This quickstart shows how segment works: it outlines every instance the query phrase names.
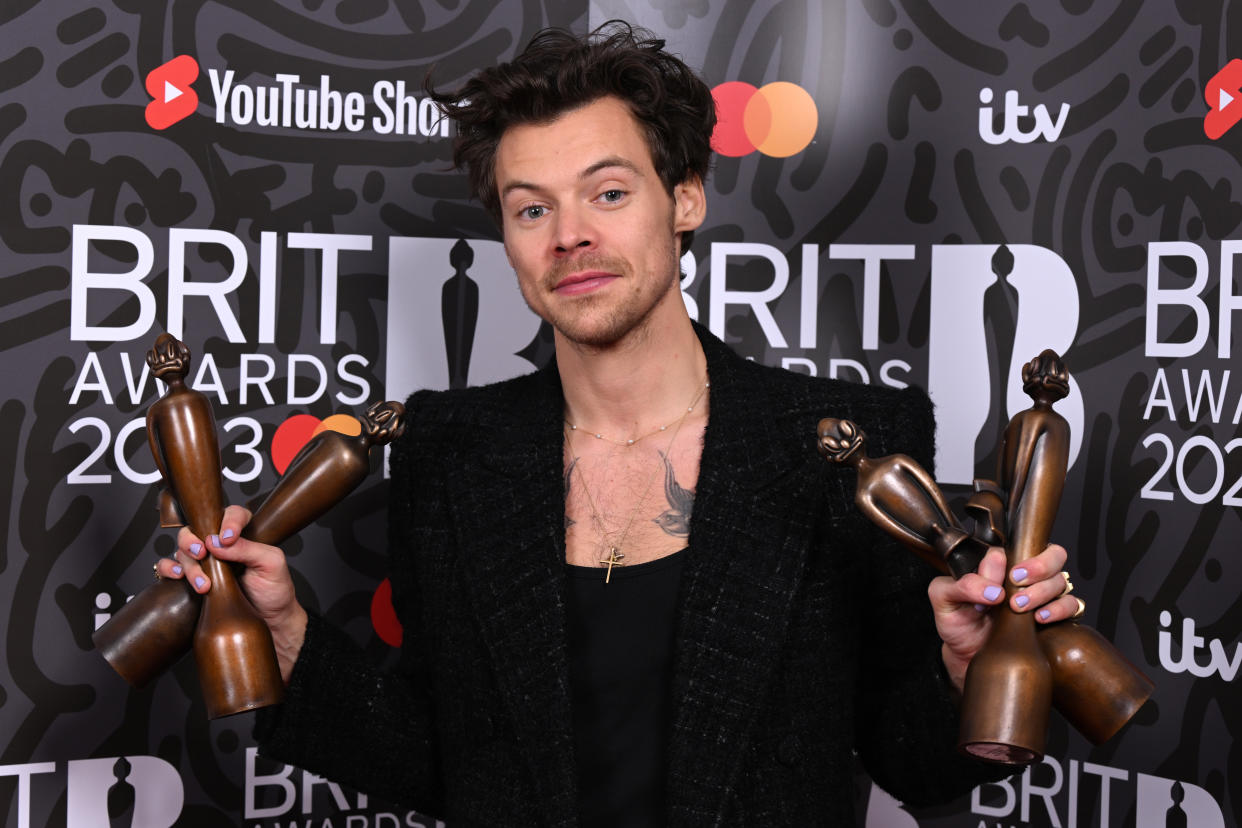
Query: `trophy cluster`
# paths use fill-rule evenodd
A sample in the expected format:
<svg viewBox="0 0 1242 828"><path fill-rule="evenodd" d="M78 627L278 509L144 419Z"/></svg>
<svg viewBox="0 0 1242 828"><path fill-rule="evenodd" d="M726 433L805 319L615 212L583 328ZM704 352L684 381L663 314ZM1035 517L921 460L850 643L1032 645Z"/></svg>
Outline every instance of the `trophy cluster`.
<svg viewBox="0 0 1242 828"><path fill-rule="evenodd" d="M250 605L232 569L209 554L200 561L213 586L206 595L200 595L181 579L158 580L133 598L91 637L108 664L133 685L141 688L193 648L208 716L214 718L277 703L283 696L283 685L269 629ZM202 538L219 529L225 508L217 434L210 400L183 381L191 362L190 349L168 332L158 337L146 359L153 374L166 380L169 389L147 412L148 443L166 486L159 499L161 527L187 525ZM302 448L271 492L258 500L241 537L276 546L312 522L356 488L370 471L369 450L399 437L404 428L405 412L402 404L390 401L371 404L363 420L364 434L350 437L334 431L323 431Z"/></svg>
<svg viewBox="0 0 1242 828"><path fill-rule="evenodd" d="M862 430L848 420L824 418L817 427L818 452L833 463L848 462L858 473L855 504L871 521L941 571L960 578L976 570L989 545L1004 545L1009 567L1027 560L1046 546L1063 487L1070 441L1069 424L1050 407L1069 392L1069 372L1059 355L1047 349L1022 367L1023 386L1035 406L1012 417L998 446L998 481L978 479L966 505L969 530L956 518L934 480L917 462L902 454L867 458ZM989 638L971 661L963 690L960 748L972 756L1007 764L1027 764L1042 757L1049 709L1054 706L1095 745L1110 738L1133 717L1153 691L1153 683L1096 631L1072 620L1037 627L1029 614L1014 613L1009 604L1017 587L1006 582L1006 602L992 612Z"/></svg>

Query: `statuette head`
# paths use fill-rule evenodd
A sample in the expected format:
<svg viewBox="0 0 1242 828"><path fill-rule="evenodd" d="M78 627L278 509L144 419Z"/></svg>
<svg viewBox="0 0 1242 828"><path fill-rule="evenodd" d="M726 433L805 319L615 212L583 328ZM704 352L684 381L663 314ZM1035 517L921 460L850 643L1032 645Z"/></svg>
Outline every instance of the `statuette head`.
<svg viewBox="0 0 1242 828"><path fill-rule="evenodd" d="M191 362L191 355L187 346L170 333L162 333L157 339L153 347L147 354L147 362L155 377L166 381L183 378L188 373Z"/></svg>
<svg viewBox="0 0 1242 828"><path fill-rule="evenodd" d="M825 418L820 421L817 430L818 436L817 447L821 455L832 462L845 462L859 451L865 440L865 434L853 421L834 418Z"/></svg>
<svg viewBox="0 0 1242 828"><path fill-rule="evenodd" d="M363 431L371 442L381 444L387 443L400 437L405 425L405 409L401 403L393 401L375 402L367 410L362 419L362 425Z"/></svg>
<svg viewBox="0 0 1242 828"><path fill-rule="evenodd" d="M1068 370L1059 355L1051 349L1046 349L1038 356L1022 367L1023 390L1034 400L1051 403L1064 398L1069 393L1069 375Z"/></svg>

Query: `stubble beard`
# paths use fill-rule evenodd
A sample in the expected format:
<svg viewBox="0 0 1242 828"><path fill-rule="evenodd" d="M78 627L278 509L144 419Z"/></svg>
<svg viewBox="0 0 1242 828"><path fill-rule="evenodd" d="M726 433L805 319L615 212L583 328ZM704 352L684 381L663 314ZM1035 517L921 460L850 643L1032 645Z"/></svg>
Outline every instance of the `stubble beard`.
<svg viewBox="0 0 1242 828"><path fill-rule="evenodd" d="M585 254L581 257L557 262L542 279L539 289L551 293L559 282L569 273L589 269L619 274L622 285L634 287L621 297L590 294L573 298L573 308L557 312L536 309L528 296L523 295L532 310L551 325L569 343L588 350L606 349L629 337L639 341L649 335L647 328L654 310L679 279L674 247L669 252L669 282L663 282L649 295L644 295L642 284L635 284L632 266L625 259L598 254Z"/></svg>

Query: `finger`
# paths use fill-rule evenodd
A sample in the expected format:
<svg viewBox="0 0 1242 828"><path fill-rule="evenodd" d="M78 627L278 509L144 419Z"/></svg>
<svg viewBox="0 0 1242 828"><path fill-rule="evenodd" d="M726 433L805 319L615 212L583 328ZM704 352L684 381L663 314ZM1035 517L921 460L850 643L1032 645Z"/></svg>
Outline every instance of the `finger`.
<svg viewBox="0 0 1242 828"><path fill-rule="evenodd" d="M1029 585L1056 575L1064 568L1068 556L1063 546L1051 544L1040 553L1014 566L1008 575L1015 585Z"/></svg>
<svg viewBox="0 0 1242 828"><path fill-rule="evenodd" d="M155 565L155 570L160 578L165 578L178 579L184 577L184 567L174 558L168 558L160 558Z"/></svg>
<svg viewBox="0 0 1242 828"><path fill-rule="evenodd" d="M935 610L940 613L951 612L966 604L984 607L997 604L1003 599L1004 591L1000 585L987 579L976 573L970 573L957 580L944 576L934 579L929 586L929 598Z"/></svg>
<svg viewBox="0 0 1242 828"><path fill-rule="evenodd" d="M252 513L243 506L231 505L226 508L222 521L220 531L216 537L217 541L214 546L221 547L233 545L240 537L242 531L251 519Z"/></svg>
<svg viewBox="0 0 1242 828"><path fill-rule="evenodd" d="M1010 600L1010 605L1015 611L1023 612L1036 610L1064 595L1066 581L1058 573L1047 579L1033 583L1018 590Z"/></svg>
<svg viewBox="0 0 1242 828"><path fill-rule="evenodd" d="M1002 585L1006 574L1006 555L1003 548L994 546L989 548L976 573L992 583Z"/></svg>
<svg viewBox="0 0 1242 828"><path fill-rule="evenodd" d="M1038 622L1051 624L1072 618L1079 617L1086 608L1085 602L1075 596L1065 595L1049 603L1035 612L1035 616Z"/></svg>
<svg viewBox="0 0 1242 828"><path fill-rule="evenodd" d="M206 542L206 550L219 559L241 564L248 569L258 570L261 574L270 575L284 566L283 553L279 548L262 544L239 536L227 541L219 535L211 535Z"/></svg>
<svg viewBox="0 0 1242 828"><path fill-rule="evenodd" d="M201 559L205 553L205 546L200 538L193 533L188 527L182 527L179 531L177 537L177 551L186 552L190 557Z"/></svg>
<svg viewBox="0 0 1242 828"><path fill-rule="evenodd" d="M176 561L182 568L184 577L198 593L205 593L211 588L210 580L203 571L198 561L185 550L178 549L175 554Z"/></svg>
<svg viewBox="0 0 1242 828"><path fill-rule="evenodd" d="M933 603L942 612L957 609L954 605L971 604L979 611L1003 601L1004 591L1002 584L1005 573L1006 558L1004 550L999 547L991 547L982 559L976 573L969 573L953 583L954 588L950 588L948 584L941 590L931 596Z"/></svg>

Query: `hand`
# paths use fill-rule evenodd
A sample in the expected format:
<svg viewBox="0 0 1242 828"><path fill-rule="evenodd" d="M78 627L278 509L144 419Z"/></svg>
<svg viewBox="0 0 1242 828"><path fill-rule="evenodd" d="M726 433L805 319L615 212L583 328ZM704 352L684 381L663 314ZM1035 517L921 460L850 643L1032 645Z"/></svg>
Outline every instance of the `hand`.
<svg viewBox="0 0 1242 828"><path fill-rule="evenodd" d="M929 586L929 598L933 608L937 630L943 642L942 656L950 676L957 688L962 690L967 665L988 637L992 621L987 609L1003 602L1006 560L1003 548L991 547L976 571L956 580L945 575L934 579ZM1070 618L1080 612L1081 603L1067 592L1068 578L1062 573L1068 555L1063 547L1051 543L1043 552L1014 567L1007 575L1016 590L1008 602L1013 611L1021 613L1034 612L1037 623L1052 623Z"/></svg>
<svg viewBox="0 0 1242 828"><path fill-rule="evenodd" d="M186 578L198 593L207 593L213 585L199 563L208 552L218 559L242 564L245 568L239 579L241 586L260 617L271 630L283 679L288 680L304 637L307 619L305 611L297 601L294 587L284 554L279 548L241 538L241 532L251 519L250 511L240 506L229 506L224 514L219 534L201 540L187 528L182 528L178 535L175 557L161 559L157 564L157 572L164 578Z"/></svg>

